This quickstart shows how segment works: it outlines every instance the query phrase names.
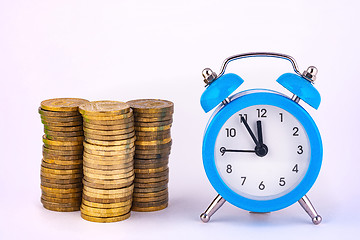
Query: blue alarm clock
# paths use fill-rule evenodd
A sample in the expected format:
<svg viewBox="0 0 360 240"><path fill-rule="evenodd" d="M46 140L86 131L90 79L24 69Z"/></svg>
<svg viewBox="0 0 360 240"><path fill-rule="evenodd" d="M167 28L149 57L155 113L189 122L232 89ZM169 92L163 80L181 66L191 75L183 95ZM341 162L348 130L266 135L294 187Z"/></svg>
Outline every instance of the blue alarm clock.
<svg viewBox="0 0 360 240"><path fill-rule="evenodd" d="M298 201L312 219L314 224L319 224L322 219L317 213L306 194L313 185L318 176L321 167L323 151L320 133L314 121L305 109L298 103L301 100L317 110L321 100L320 95L313 85L316 78L317 70L313 65L301 74L294 59L290 56L277 53L258 52L231 56L224 61L219 76L207 67L203 72L206 89L201 97L201 105L204 111L208 112L217 106L206 127L203 142L202 154L204 167L208 178L218 195L200 217L203 222L208 222L213 214L227 201L238 207L251 212L263 213L283 209ZM274 57L289 60L293 67L295 73L285 73L278 78L277 82L294 94L292 97L267 89L253 89L240 92L230 96L244 81L241 77L233 73L225 73L225 69L230 61L249 57Z"/></svg>

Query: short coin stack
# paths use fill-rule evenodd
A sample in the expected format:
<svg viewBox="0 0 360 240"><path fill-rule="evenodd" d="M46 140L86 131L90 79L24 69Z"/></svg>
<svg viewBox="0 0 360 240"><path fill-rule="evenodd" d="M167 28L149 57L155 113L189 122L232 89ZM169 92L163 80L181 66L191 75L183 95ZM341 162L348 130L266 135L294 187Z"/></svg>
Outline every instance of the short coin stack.
<svg viewBox="0 0 360 240"><path fill-rule="evenodd" d="M81 215L83 219L95 222L114 222L127 219L130 215L132 200L134 174L133 161L134 153L135 149L134 145L135 137L133 112L127 103L112 101L95 101L80 106L79 110L83 117L85 138L84 145L83 168L84 173L83 184L83 200L81 206Z"/></svg>
<svg viewBox="0 0 360 240"><path fill-rule="evenodd" d="M170 131L172 123L172 115L174 110L173 103L165 100L151 99L142 99L138 100L133 100L128 102L134 112L136 141L135 142L135 156L134 160L135 174L133 200L132 210L135 211L145 212L161 210L168 206L168 181L169 175L168 162L172 141Z"/></svg>
<svg viewBox="0 0 360 240"><path fill-rule="evenodd" d="M41 102L41 106L38 110L41 116L41 120L44 125L43 148L43 157L41 167L41 187L42 191L41 202L46 209L63 212L68 211L76 211L80 210L82 186L82 168L83 146L83 133L82 118L78 110L78 105L88 102L87 100L74 98L59 98L57 99L51 99Z"/></svg>

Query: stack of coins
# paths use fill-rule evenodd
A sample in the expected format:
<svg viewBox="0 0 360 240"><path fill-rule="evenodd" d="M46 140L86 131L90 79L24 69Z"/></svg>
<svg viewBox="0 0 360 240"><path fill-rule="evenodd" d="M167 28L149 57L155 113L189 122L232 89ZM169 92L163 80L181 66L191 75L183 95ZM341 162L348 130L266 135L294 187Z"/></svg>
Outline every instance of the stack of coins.
<svg viewBox="0 0 360 240"><path fill-rule="evenodd" d="M43 148L43 157L41 167L41 187L42 191L41 202L46 209L57 211L76 211L80 210L82 186L82 168L83 146L83 133L82 118L78 110L78 105L88 102L88 100L72 98L60 98L56 99L51 99L41 102L41 106L38 110L41 116L41 120L44 125Z"/></svg>
<svg viewBox="0 0 360 240"><path fill-rule="evenodd" d="M83 219L95 222L114 222L124 220L130 217L130 213L132 201L133 186L134 175L133 160L135 148L134 146L135 138L133 112L127 103L112 101L95 101L80 106L79 110L83 117L85 138L84 145L83 168L84 175L83 182L83 200L81 206L81 215Z"/></svg>
<svg viewBox="0 0 360 240"><path fill-rule="evenodd" d="M173 103L165 100L151 99L141 99L127 102L134 111L135 129L136 138L135 145L135 156L134 160L135 174L133 200L132 210L144 212L155 211L163 209L168 206L168 181L169 175L168 162L172 141L170 131L172 123L172 115L174 110Z"/></svg>

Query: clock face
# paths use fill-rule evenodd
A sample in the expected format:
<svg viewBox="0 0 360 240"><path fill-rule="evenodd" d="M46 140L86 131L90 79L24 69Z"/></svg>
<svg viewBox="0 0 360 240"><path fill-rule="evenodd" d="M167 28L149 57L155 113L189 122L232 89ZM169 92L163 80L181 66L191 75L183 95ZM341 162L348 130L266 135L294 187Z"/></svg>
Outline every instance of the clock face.
<svg viewBox="0 0 360 240"><path fill-rule="evenodd" d="M230 117L221 128L218 134L215 144L214 154L216 168L221 178L230 189L240 195L249 199L258 200L269 200L281 197L293 190L301 181L304 177L309 167L311 152L309 140L307 134L302 125L293 115L281 108L270 105L253 105L237 112Z"/></svg>

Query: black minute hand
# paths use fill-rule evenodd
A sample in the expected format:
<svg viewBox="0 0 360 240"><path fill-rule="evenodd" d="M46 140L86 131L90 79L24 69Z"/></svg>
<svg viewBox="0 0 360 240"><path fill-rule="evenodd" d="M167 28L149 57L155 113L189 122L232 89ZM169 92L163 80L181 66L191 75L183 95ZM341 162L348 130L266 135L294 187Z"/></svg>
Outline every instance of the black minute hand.
<svg viewBox="0 0 360 240"><path fill-rule="evenodd" d="M251 153L255 153L255 150L245 150L229 149L224 148L226 147L222 147L221 146L220 151L222 154L223 156L225 153L226 152L236 152Z"/></svg>
<svg viewBox="0 0 360 240"><path fill-rule="evenodd" d="M241 122L243 122L246 128L254 142L255 142L256 146L260 147L261 145L257 139L256 138L254 134L250 128L247 122L243 116L241 116Z"/></svg>

